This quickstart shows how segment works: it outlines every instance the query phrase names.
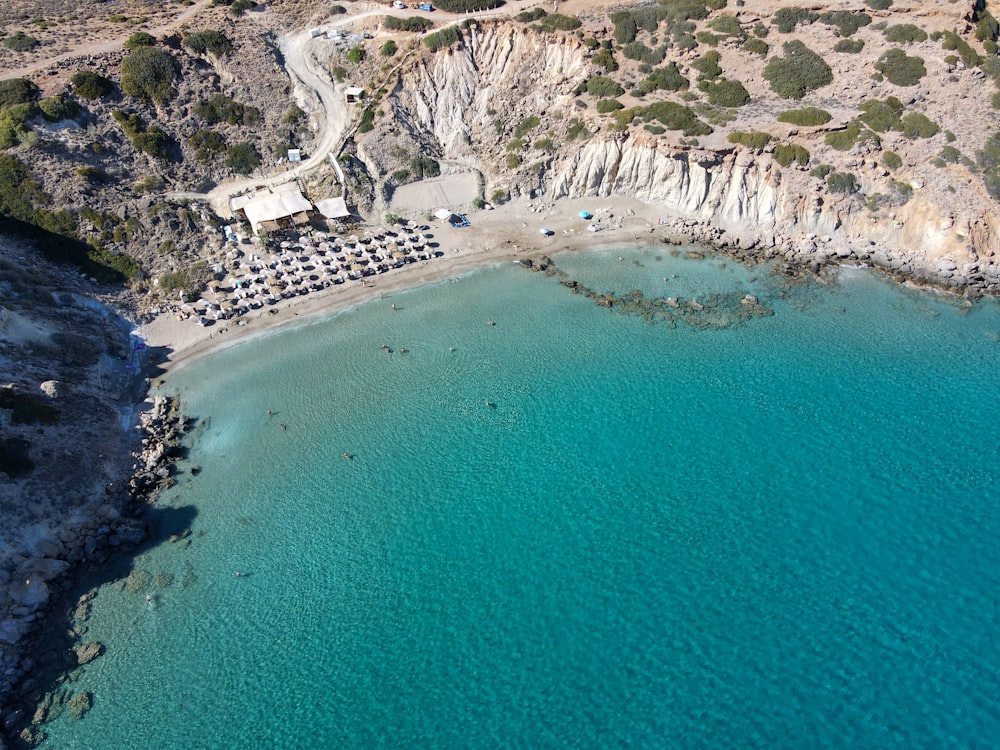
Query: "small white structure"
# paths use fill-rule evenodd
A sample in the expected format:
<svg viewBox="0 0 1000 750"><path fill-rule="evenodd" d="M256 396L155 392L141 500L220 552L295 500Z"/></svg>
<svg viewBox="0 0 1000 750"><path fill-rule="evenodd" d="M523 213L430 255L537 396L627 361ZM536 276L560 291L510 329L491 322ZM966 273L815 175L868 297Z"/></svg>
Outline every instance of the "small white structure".
<svg viewBox="0 0 1000 750"><path fill-rule="evenodd" d="M335 197L322 200L317 202L316 207L322 215L329 219L341 219L349 217L352 213L347 209L344 197Z"/></svg>
<svg viewBox="0 0 1000 750"><path fill-rule="evenodd" d="M450 221L453 216L453 212L447 209L442 208L434 212L434 217L440 220L445 221Z"/></svg>
<svg viewBox="0 0 1000 750"><path fill-rule="evenodd" d="M300 149L287 149L287 158L289 163L296 162L301 162L301 153Z"/></svg>
<svg viewBox="0 0 1000 750"><path fill-rule="evenodd" d="M314 29L310 30L310 38L316 38L322 36L325 32L319 28Z"/></svg>
<svg viewBox="0 0 1000 750"><path fill-rule="evenodd" d="M365 93L363 88L359 87L347 87L345 90L346 99L348 103L356 103L364 99Z"/></svg>

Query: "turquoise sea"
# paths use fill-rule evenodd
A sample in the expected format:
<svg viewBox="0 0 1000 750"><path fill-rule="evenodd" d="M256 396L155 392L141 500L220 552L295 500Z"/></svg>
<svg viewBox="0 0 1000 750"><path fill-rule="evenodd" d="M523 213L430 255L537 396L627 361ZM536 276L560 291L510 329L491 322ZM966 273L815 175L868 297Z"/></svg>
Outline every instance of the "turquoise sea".
<svg viewBox="0 0 1000 750"><path fill-rule="evenodd" d="M89 665L70 689L91 691L94 707L78 722L65 713L47 727L50 748L808 748L994 748L1000 735L1000 397L1000 306L989 300L967 310L944 297L901 289L864 270L844 269L830 284L789 284L760 267L748 269L717 256L695 261L650 249L558 256L558 266L594 290L688 298L713 292L755 295L776 313L726 328L668 325L600 306L543 275L505 263L253 339L183 367L165 385L203 425L192 436L189 463L202 467L163 496L163 507L193 515L189 542L156 544L133 562L151 578L141 592L107 584L96 598L86 637L107 644L109 652Z"/></svg>

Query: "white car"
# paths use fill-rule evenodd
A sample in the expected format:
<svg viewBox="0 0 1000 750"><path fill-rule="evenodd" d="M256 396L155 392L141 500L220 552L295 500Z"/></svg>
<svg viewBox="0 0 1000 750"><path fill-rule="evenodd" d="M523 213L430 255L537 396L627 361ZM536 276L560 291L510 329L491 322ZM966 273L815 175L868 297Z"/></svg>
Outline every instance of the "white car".
<svg viewBox="0 0 1000 750"><path fill-rule="evenodd" d="M407 5L402 2L398 0L394 0L392 3L392 7L396 9L406 9Z"/></svg>

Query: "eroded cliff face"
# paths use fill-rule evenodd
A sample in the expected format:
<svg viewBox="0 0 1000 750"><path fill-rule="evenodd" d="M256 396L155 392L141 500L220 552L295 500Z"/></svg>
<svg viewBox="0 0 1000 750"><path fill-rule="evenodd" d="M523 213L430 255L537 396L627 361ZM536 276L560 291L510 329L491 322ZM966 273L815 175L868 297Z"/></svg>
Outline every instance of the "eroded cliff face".
<svg viewBox="0 0 1000 750"><path fill-rule="evenodd" d="M1000 291L1000 241L990 197L968 181L965 195L950 194L914 179L914 193L907 199L874 204L864 198L885 189L891 179L877 155L824 153L825 158L841 159L832 166L858 172L863 192L851 196L832 192L804 167L779 165L767 149L755 151L714 138L697 147L654 137L638 126L619 133L609 128L609 121L574 105L576 88L594 72L584 45L573 38L540 35L511 24L497 23L465 30L461 46L426 56L405 71L391 97L393 131L378 132L362 143L361 152L377 174L391 171L391 159L385 157L385 143L401 136L449 168L473 168L482 174L486 197L497 187L517 194L540 193L549 198L623 195L662 207L666 224L673 227L702 230L697 235L806 262L835 259L873 263L938 285ZM586 124L581 138L565 139L566 123L577 118ZM535 116L541 123L516 144L519 124ZM537 140L546 138L553 144L539 150Z"/></svg>

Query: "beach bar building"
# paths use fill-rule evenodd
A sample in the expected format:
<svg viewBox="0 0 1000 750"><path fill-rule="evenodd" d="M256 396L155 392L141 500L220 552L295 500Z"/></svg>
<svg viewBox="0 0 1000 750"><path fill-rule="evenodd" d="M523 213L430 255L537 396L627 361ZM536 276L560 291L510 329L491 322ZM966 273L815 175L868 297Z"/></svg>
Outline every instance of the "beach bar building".
<svg viewBox="0 0 1000 750"><path fill-rule="evenodd" d="M293 182L272 188L262 188L248 194L233 197L230 201L230 207L235 215L242 215L250 224L255 233L261 230L272 231L308 223L309 219L308 214L314 207L302 194L297 184Z"/></svg>

